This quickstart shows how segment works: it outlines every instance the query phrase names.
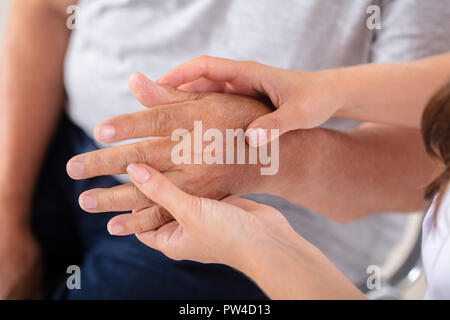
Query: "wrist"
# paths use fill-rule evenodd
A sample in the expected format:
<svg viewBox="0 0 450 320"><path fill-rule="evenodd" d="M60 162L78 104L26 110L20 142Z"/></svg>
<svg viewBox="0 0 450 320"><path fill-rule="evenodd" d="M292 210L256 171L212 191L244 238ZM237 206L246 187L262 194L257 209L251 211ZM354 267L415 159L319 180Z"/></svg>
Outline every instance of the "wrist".
<svg viewBox="0 0 450 320"><path fill-rule="evenodd" d="M334 117L343 117L353 109L358 106L358 101L357 94L359 90L358 87L358 75L353 70L355 69L351 68L341 68L321 71L317 73L323 78L323 82L327 84L327 89L331 94L335 110Z"/></svg>
<svg viewBox="0 0 450 320"><path fill-rule="evenodd" d="M298 260L298 256L304 256L301 249L298 244L291 244L283 243L276 241L266 241L257 243L249 241L245 247L245 254L241 254L241 258L234 267L243 273L251 279L272 299L296 299L300 297L296 283L295 278L309 277L307 271Z"/></svg>
<svg viewBox="0 0 450 320"><path fill-rule="evenodd" d="M271 228L263 224L253 223L249 225L250 229L241 234L230 249L231 254L227 259L226 263L251 276L257 271L261 269L261 262L274 255L287 254L291 256L297 255L296 252L301 251L306 241L299 236L293 229L287 229L282 232L271 230Z"/></svg>
<svg viewBox="0 0 450 320"><path fill-rule="evenodd" d="M251 278L256 280L257 272L260 267L261 269L261 264L265 263L267 258L271 256L273 252L277 252L278 245L274 240L270 239L262 240L258 240L253 237L246 237L246 239L242 239L233 254L225 263L242 272Z"/></svg>
<svg viewBox="0 0 450 320"><path fill-rule="evenodd" d="M323 157L324 150L320 147L326 144L328 137L324 129L312 129L308 130L298 130L285 133L279 139L278 166L278 171L272 175L261 175L260 166L252 171L252 175L246 180L249 185L250 193L260 193L270 194L284 198L294 203L301 204L302 200L309 194L308 188L312 182L317 181L322 176L323 168L323 160L330 160Z"/></svg>
<svg viewBox="0 0 450 320"><path fill-rule="evenodd" d="M338 69L328 71L334 73L337 92L341 97L342 99L336 112L334 117L353 119L358 118L358 114L361 113L361 109L367 101L367 96L370 92L371 86L367 81L369 74L367 77L366 67L349 67Z"/></svg>

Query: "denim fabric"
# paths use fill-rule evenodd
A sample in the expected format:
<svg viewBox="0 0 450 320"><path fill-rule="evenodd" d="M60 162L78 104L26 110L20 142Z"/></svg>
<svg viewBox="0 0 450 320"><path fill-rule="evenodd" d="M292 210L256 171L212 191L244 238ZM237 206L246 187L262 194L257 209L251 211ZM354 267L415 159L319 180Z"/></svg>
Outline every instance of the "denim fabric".
<svg viewBox="0 0 450 320"><path fill-rule="evenodd" d="M109 235L106 229L107 221L118 213L105 213L89 214L81 210L78 204L78 197L81 192L96 187L107 188L119 184L115 178L110 176L99 177L81 181L71 180L66 173L66 163L73 155L97 149L95 143L77 127L64 117L52 143L37 186L32 215L33 228L43 250L46 269L45 281L47 294L54 299L266 299L264 293L250 280L241 273L227 266L215 264L204 264L188 261L173 261L162 254L140 243L135 236L117 237ZM66 282L68 275L65 271L69 265L79 265L81 269L81 289L67 289Z"/></svg>

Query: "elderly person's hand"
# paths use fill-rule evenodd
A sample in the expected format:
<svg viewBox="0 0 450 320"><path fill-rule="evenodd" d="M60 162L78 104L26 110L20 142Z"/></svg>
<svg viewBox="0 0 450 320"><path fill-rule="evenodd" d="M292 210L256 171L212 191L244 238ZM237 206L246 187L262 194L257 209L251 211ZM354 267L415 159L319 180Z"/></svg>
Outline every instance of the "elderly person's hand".
<svg viewBox="0 0 450 320"><path fill-rule="evenodd" d="M121 115L105 121L96 128L95 135L98 140L105 143L111 143L135 138L158 137L135 143L103 149L76 156L70 160L67 167L69 175L75 179L83 179L103 175L125 174L128 163L137 162L145 163L154 167L165 175L176 185L187 192L200 196L217 199L221 199L231 194L241 194L253 189L250 185L258 183L257 178L260 174L260 164L237 164L235 160L232 164L225 164L225 149L223 154L224 164L194 163L196 148L191 148L190 164L172 162L172 151L180 142L170 140L174 130L181 128L193 133L195 120L201 120L203 133L210 128L217 129L226 138L226 129L242 129L241 143L242 149L248 157L248 147L243 137L243 129L256 118L270 112L270 108L257 100L247 97L213 93L202 94L188 93L168 87L161 87L137 72L130 77L130 88L138 100L149 109L131 114ZM80 197L80 204L83 209L89 212L124 211L146 209L151 211L156 220L137 220L136 224L140 225L143 230L172 219L165 214L131 184L127 184L108 189L95 189L84 192ZM211 141L201 143L204 150ZM136 218L145 216L141 210Z"/></svg>
<svg viewBox="0 0 450 320"><path fill-rule="evenodd" d="M236 254L245 251L243 247L250 237L255 242L287 241L289 239L297 239L297 235L283 215L274 208L234 196L230 196L220 201L194 196L183 191L170 182L166 176L145 164L129 164L127 171L132 181L143 194L172 214L175 220L170 222L159 228L138 233L142 231L133 225L133 213L122 215L120 220L113 218L108 225L109 233L116 235L125 235L136 234L143 243L164 253L169 257L176 260L188 259L206 263L230 263L236 258Z"/></svg>
<svg viewBox="0 0 450 320"><path fill-rule="evenodd" d="M234 196L228 197L220 201L197 197L184 192L171 183L165 176L147 165L139 164L130 164L127 169L132 181L140 191L170 213L176 219L158 228L142 232L126 222L135 214L123 215L120 221L114 217L108 224L108 230L115 235L125 235L136 233L137 238L146 245L160 251L172 259L181 260L192 260L205 263L220 263L232 266L250 277L273 299L329 299L360 298L364 297L327 259L320 251L296 233L282 214L274 208Z"/></svg>

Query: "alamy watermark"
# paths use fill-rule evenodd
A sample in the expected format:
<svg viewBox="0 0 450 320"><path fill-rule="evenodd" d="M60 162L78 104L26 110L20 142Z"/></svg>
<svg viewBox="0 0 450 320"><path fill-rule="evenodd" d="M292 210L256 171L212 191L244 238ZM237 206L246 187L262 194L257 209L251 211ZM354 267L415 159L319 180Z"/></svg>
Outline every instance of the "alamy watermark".
<svg viewBox="0 0 450 320"><path fill-rule="evenodd" d="M66 25L69 30L79 29L80 28L81 14L81 10L80 6L76 5L71 5L67 7L66 12L69 16L66 20Z"/></svg>
<svg viewBox="0 0 450 320"><path fill-rule="evenodd" d="M203 132L203 126L202 121L194 121L194 128L192 132L182 128L174 130L171 136L171 141L178 142L173 148L171 152L171 160L175 165L186 164L205 164L209 165L216 164L262 164L260 171L261 175L273 175L279 172L279 139L274 139L271 143L256 147L246 146L246 135L243 129L225 129L225 138L222 131L214 128L210 128ZM278 137L279 133L279 129L270 129L270 135ZM269 131L263 129L266 137Z"/></svg>
<svg viewBox="0 0 450 320"><path fill-rule="evenodd" d="M369 14L369 16L366 20L366 25L369 30L378 30L382 29L381 20L381 9L379 5L369 5L366 10L366 14ZM69 15L66 21L66 25L69 30L79 29L81 22L81 9L79 5L71 5L67 7L66 12Z"/></svg>
<svg viewBox="0 0 450 320"><path fill-rule="evenodd" d="M66 281L66 285L69 290L75 290L73 289L80 290L81 288L81 268L77 265L71 265L67 267L66 273L69 274L69 275Z"/></svg>
<svg viewBox="0 0 450 320"><path fill-rule="evenodd" d="M368 277L366 283L368 289L371 290L377 290L381 289L381 268L377 265L371 265L367 267L366 271L369 276Z"/></svg>

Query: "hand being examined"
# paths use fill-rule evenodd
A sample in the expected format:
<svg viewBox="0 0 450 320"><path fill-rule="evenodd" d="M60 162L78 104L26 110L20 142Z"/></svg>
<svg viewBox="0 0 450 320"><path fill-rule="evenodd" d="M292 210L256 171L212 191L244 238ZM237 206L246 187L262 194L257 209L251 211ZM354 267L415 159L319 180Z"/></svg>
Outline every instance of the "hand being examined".
<svg viewBox="0 0 450 320"><path fill-rule="evenodd" d="M233 95L214 93L189 93L166 86L160 86L154 83L141 74L135 73L130 78L130 87L137 100L149 109L134 113L121 115L105 121L98 125L94 133L97 140L104 143L111 143L136 138L157 137L135 143L98 150L73 157L67 164L67 170L70 177L77 180L104 175L126 174L126 169L129 163L145 163L160 171L176 185L186 192L202 197L221 199L231 194L241 194L249 191L254 176L259 175L258 165L234 164L174 164L171 159L171 151L178 141L171 141L171 136L174 130L182 128L191 132L194 128L194 121L202 120L203 131L213 127L224 133L226 129L244 129L255 119L271 111L269 107L255 99ZM132 233L156 228L173 219L171 215L148 199L132 183L107 189L90 189L79 196L80 207L89 212L125 211L134 210L132 215L121 215L114 218L129 226Z"/></svg>

